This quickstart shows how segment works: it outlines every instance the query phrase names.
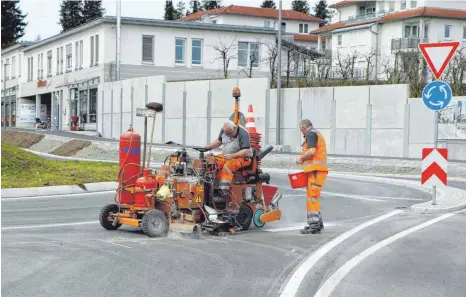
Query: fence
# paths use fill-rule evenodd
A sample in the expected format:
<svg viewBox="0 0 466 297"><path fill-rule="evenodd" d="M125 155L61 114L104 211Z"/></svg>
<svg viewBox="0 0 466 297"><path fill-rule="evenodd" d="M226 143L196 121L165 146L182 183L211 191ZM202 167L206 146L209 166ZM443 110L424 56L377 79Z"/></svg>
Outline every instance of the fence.
<svg viewBox="0 0 466 297"><path fill-rule="evenodd" d="M391 157L420 158L423 147L433 146L434 138L434 112L426 108L421 99L408 99L409 85L402 85L389 85L282 89L281 108L279 113L281 145L293 152L299 152L302 136L298 128L301 119L308 117L327 139L329 154ZM142 135L144 119L135 115L136 108L144 108L145 103L152 101L163 103L165 111L157 116L154 142L163 143L170 141L187 145L199 146L211 142L218 134L223 122L232 116L234 108L234 100L231 93L236 85L241 89L240 110L246 116L249 103L253 105L256 128L262 135L264 145L275 145L277 124L277 89L269 89L269 82L267 78L257 78L179 82L165 82L164 76L153 76L99 84L98 115L98 131L106 138L116 138L131 125ZM450 159L466 160L466 144L459 144L449 154ZM152 120L148 120L148 131L151 131ZM448 141L444 141L443 146L448 145Z"/></svg>

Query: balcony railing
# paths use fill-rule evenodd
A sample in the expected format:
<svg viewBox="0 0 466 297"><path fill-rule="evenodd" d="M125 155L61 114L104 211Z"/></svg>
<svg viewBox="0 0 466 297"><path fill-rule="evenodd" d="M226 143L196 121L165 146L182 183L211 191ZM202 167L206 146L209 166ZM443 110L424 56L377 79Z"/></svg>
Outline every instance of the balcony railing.
<svg viewBox="0 0 466 297"><path fill-rule="evenodd" d="M392 39L391 42L391 49L392 51L408 49L418 49L419 42L420 43L428 43L428 38L427 38L408 37L410 38L402 38Z"/></svg>
<svg viewBox="0 0 466 297"><path fill-rule="evenodd" d="M348 19L348 21L352 22L368 20L376 18L378 18L386 16L389 12L387 11L380 11L378 12L359 14L355 16L350 16Z"/></svg>

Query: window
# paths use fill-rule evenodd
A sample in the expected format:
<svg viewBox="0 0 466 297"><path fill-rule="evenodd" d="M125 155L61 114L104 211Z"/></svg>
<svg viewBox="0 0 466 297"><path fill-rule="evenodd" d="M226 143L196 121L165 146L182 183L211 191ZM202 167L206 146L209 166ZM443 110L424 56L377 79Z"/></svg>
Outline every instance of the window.
<svg viewBox="0 0 466 297"><path fill-rule="evenodd" d="M282 32L286 32L286 23L284 22L282 22L281 27Z"/></svg>
<svg viewBox="0 0 466 297"><path fill-rule="evenodd" d="M424 27L424 38L426 42L428 40L429 32L429 24L425 24Z"/></svg>
<svg viewBox="0 0 466 297"><path fill-rule="evenodd" d="M95 38L95 64L97 67L99 60L99 35L96 35Z"/></svg>
<svg viewBox="0 0 466 297"><path fill-rule="evenodd" d="M16 57L12 57L11 70L11 74L12 78L15 78L16 76Z"/></svg>
<svg viewBox="0 0 466 297"><path fill-rule="evenodd" d="M64 61L63 57L64 57L63 45L60 49L61 53L60 62L61 63L60 66L60 72L62 75L63 71Z"/></svg>
<svg viewBox="0 0 466 297"><path fill-rule="evenodd" d="M38 54L37 59L38 57L37 62L37 80L41 79L40 78L40 71L41 67L40 62L40 54Z"/></svg>
<svg viewBox="0 0 466 297"><path fill-rule="evenodd" d="M18 62L19 66L18 77L21 77L22 69L21 70L22 65L21 60L22 62L21 55L20 53L19 56Z"/></svg>
<svg viewBox="0 0 466 297"><path fill-rule="evenodd" d="M75 70L78 70L79 60L80 55L79 54L79 42L76 42L75 45Z"/></svg>
<svg viewBox="0 0 466 297"><path fill-rule="evenodd" d="M419 36L419 29L417 25L407 25L409 26L405 26L405 38L418 38Z"/></svg>
<svg viewBox="0 0 466 297"><path fill-rule="evenodd" d="M242 42L238 42L238 66L241 67L258 67L259 65L259 54L260 48L259 43Z"/></svg>
<svg viewBox="0 0 466 297"><path fill-rule="evenodd" d="M308 33L308 24L299 24L299 33Z"/></svg>
<svg viewBox="0 0 466 297"><path fill-rule="evenodd" d="M212 24L217 24L217 20L212 20Z"/></svg>
<svg viewBox="0 0 466 297"><path fill-rule="evenodd" d="M264 21L264 27L269 28L270 26L270 21Z"/></svg>
<svg viewBox="0 0 466 297"><path fill-rule="evenodd" d="M342 35L338 35L338 46L342 46Z"/></svg>
<svg viewBox="0 0 466 297"><path fill-rule="evenodd" d="M51 50L47 52L47 74L48 76L52 76L52 52Z"/></svg>
<svg viewBox="0 0 466 297"><path fill-rule="evenodd" d="M186 40L184 39L176 38L176 51L175 60L176 64L184 64L185 62L185 44Z"/></svg>
<svg viewBox="0 0 466 297"><path fill-rule="evenodd" d="M202 40L197 39L193 39L192 42L192 64L195 65L201 65L202 63Z"/></svg>
<svg viewBox="0 0 466 297"><path fill-rule="evenodd" d="M94 63L94 36L91 36L90 39L90 51L91 55L90 62L90 66L92 67Z"/></svg>
<svg viewBox="0 0 466 297"><path fill-rule="evenodd" d="M395 2L393 1L389 1L389 12L393 12L395 9Z"/></svg>
<svg viewBox="0 0 466 297"><path fill-rule="evenodd" d="M466 25L464 26L463 27L463 39L466 40Z"/></svg>
<svg viewBox="0 0 466 297"><path fill-rule="evenodd" d="M34 71L33 66L33 57L29 57L31 58L28 58L28 81L32 81L33 79L33 75Z"/></svg>
<svg viewBox="0 0 466 297"><path fill-rule="evenodd" d="M154 36L143 35L143 36L142 61L145 62L154 62L153 52L154 42Z"/></svg>
<svg viewBox="0 0 466 297"><path fill-rule="evenodd" d="M451 26L453 25L445 25L444 39L451 39L451 35L450 37L451 31Z"/></svg>
<svg viewBox="0 0 466 297"><path fill-rule="evenodd" d="M83 61L83 40L81 40L80 43L80 69L82 69Z"/></svg>
<svg viewBox="0 0 466 297"><path fill-rule="evenodd" d="M411 1L411 8L416 8L417 6L417 1L413 0L415 1Z"/></svg>
<svg viewBox="0 0 466 297"><path fill-rule="evenodd" d="M7 66L10 64L10 59L8 59L10 58L6 59L6 62L4 68L6 68L6 70L4 70L6 73L6 80L8 80L10 78L9 73L10 72L9 69L11 67Z"/></svg>
<svg viewBox="0 0 466 297"><path fill-rule="evenodd" d="M72 70L72 45L71 43L67 45L66 46L66 70L68 71Z"/></svg>
<svg viewBox="0 0 466 297"><path fill-rule="evenodd" d="M60 55L59 48L57 48L56 55L57 59L56 60L57 64L56 65L56 72L57 76L59 74L60 62Z"/></svg>
<svg viewBox="0 0 466 297"><path fill-rule="evenodd" d="M401 0L401 10L405 10L406 8L406 0Z"/></svg>

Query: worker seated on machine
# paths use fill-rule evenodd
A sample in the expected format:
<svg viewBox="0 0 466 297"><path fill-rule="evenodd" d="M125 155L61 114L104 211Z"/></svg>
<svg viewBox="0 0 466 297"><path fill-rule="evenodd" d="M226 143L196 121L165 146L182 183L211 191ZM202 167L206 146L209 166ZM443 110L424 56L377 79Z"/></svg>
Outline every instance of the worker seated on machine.
<svg viewBox="0 0 466 297"><path fill-rule="evenodd" d="M219 195L215 197L218 202L225 202L231 186L232 181L233 183L234 172L243 167L249 166L252 161L252 151L250 145L250 139L249 132L243 127L231 121L224 122L223 128L220 131L218 138L204 148L210 150L215 149L223 145L222 153L216 156L215 159L219 170L217 173L216 180L218 181Z"/></svg>

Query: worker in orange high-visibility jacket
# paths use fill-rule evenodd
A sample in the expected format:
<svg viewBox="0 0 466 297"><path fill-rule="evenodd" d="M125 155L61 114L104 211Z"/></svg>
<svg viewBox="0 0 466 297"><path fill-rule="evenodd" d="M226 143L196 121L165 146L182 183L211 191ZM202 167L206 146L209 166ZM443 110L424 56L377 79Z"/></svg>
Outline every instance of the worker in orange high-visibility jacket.
<svg viewBox="0 0 466 297"><path fill-rule="evenodd" d="M300 122L300 129L304 137L304 141L302 144L301 155L296 159L296 163L301 164L302 167L307 174L307 186L306 201L307 221L308 225L304 227L301 231L302 234L317 233L324 229L322 217L320 210L320 205L319 198L321 194L322 188L328 174L327 155L326 141L320 132L314 128L310 120L305 119Z"/></svg>
<svg viewBox="0 0 466 297"><path fill-rule="evenodd" d="M211 143L204 147L209 150L217 148L223 145L221 154L215 156L216 162L219 170L217 173L216 180L219 181L218 188L219 189L218 194L213 197L215 202L224 202L226 199L229 193L232 181L234 176L234 172L251 164L252 160L252 150L250 146L250 139L249 132L243 127L231 121L226 121L217 138Z"/></svg>

